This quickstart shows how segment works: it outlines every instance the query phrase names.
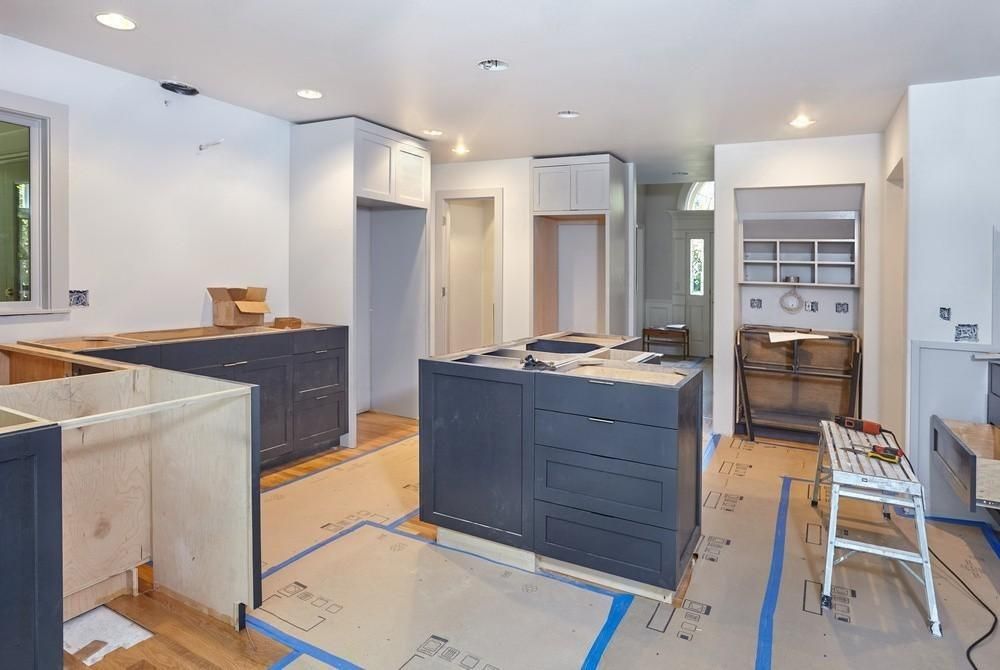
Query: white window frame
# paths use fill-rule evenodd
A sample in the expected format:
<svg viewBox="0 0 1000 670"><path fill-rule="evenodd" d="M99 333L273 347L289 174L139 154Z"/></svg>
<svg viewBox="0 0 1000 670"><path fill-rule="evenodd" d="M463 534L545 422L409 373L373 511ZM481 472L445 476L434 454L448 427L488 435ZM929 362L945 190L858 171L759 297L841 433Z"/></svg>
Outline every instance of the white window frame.
<svg viewBox="0 0 1000 670"><path fill-rule="evenodd" d="M0 90L0 120L29 127L31 220L31 299L27 301L0 302L0 318L5 316L59 313L68 311L68 171L67 167L68 137L68 109L63 105Z"/></svg>

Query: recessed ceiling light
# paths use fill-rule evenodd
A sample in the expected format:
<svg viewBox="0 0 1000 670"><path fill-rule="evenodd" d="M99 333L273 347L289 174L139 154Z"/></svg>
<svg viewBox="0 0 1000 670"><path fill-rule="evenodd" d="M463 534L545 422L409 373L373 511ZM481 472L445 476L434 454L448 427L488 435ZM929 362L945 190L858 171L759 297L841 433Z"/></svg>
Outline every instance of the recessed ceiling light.
<svg viewBox="0 0 1000 670"><path fill-rule="evenodd" d="M199 94L199 90L195 87L187 83L173 80L164 80L160 82L161 88L173 93L186 96L195 96Z"/></svg>
<svg viewBox="0 0 1000 670"><path fill-rule="evenodd" d="M798 129L803 129L808 127L814 124L815 120L804 114L800 114L790 121L788 124Z"/></svg>
<svg viewBox="0 0 1000 670"><path fill-rule="evenodd" d="M319 99L323 97L323 93L317 90L311 89L301 89L296 92L297 96L304 99L313 100Z"/></svg>
<svg viewBox="0 0 1000 670"><path fill-rule="evenodd" d="M558 112L557 116L564 119L574 119L580 116L579 112L572 110L564 110Z"/></svg>
<svg viewBox="0 0 1000 670"><path fill-rule="evenodd" d="M124 31L129 31L133 30L137 27L135 22L131 19L119 13L113 12L104 12L96 15L95 18L98 22L107 27L112 29Z"/></svg>
<svg viewBox="0 0 1000 670"><path fill-rule="evenodd" d="M421 132L427 136L436 137L443 135L443 131L436 129L425 129Z"/></svg>
<svg viewBox="0 0 1000 670"><path fill-rule="evenodd" d="M505 61L497 59L487 59L478 62L478 67L484 71L495 72L504 71L509 69L509 63Z"/></svg>
<svg viewBox="0 0 1000 670"><path fill-rule="evenodd" d="M460 144L452 148L452 152L458 155L465 155L469 153L470 149L464 145Z"/></svg>

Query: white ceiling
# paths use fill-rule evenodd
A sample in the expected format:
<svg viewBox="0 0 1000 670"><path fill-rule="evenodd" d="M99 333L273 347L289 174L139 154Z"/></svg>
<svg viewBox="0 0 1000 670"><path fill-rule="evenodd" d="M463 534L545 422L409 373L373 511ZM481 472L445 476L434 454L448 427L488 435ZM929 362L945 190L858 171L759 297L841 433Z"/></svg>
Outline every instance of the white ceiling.
<svg viewBox="0 0 1000 670"><path fill-rule="evenodd" d="M0 0L0 32L154 79L180 79L196 85L207 95L296 122L354 114L414 134L432 126L447 133L435 143L434 160L445 161L608 151L637 164L642 182L686 181L711 175L713 144L882 131L908 84L1000 74L1000 1L983 0L504 0L497 2L430 0ZM108 30L92 19L98 11L119 11L138 21L138 30L126 33ZM506 73L485 73L474 64L484 58L506 59L512 66ZM794 130L786 122L801 111L818 119L810 129ZM294 96L303 86L324 91L324 99L312 102ZM460 159L448 149L462 139L472 152ZM561 109L579 110L581 118L565 121L554 116Z"/></svg>

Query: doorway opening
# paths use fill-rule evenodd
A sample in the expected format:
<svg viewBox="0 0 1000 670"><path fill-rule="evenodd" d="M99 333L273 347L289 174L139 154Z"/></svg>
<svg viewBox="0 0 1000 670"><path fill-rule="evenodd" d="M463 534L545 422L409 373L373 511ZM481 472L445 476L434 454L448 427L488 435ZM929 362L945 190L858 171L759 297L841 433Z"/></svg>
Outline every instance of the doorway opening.
<svg viewBox="0 0 1000 670"><path fill-rule="evenodd" d="M485 190L445 192L437 194L437 209L438 289L436 293L436 319L435 350L439 355L483 347L502 342L502 190Z"/></svg>

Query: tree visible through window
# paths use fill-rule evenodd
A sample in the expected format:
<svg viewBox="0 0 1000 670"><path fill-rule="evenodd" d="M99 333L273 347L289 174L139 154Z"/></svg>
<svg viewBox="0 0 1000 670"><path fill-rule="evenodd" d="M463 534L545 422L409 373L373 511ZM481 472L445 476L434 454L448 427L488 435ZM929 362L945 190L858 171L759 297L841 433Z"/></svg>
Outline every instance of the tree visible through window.
<svg viewBox="0 0 1000 670"><path fill-rule="evenodd" d="M689 294L693 296L703 296L705 291L704 282L704 269L705 239L691 239L689 245Z"/></svg>

